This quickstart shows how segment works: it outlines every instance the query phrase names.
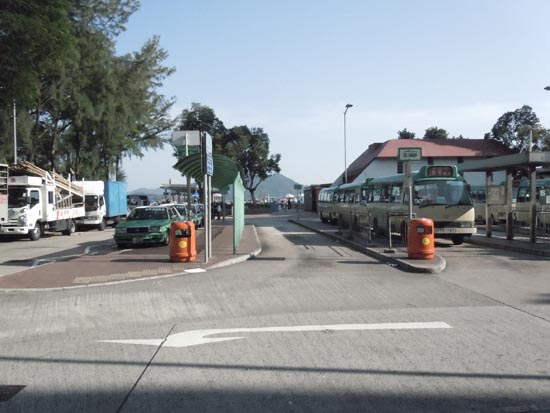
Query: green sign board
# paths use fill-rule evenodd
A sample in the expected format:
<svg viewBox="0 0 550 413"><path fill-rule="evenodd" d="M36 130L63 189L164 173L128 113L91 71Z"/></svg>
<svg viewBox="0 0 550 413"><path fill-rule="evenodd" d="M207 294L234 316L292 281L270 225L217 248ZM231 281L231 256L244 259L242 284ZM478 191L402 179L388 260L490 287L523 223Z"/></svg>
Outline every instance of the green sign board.
<svg viewBox="0 0 550 413"><path fill-rule="evenodd" d="M189 145L187 148L187 156L189 156L195 154L200 153L200 146L194 145ZM180 160L181 159L186 157L186 150L185 146L177 146L176 153L177 151L177 156Z"/></svg>
<svg viewBox="0 0 550 413"><path fill-rule="evenodd" d="M422 148L420 147L415 147L413 148L398 148L398 161L404 162L405 161L418 161L422 159Z"/></svg>
<svg viewBox="0 0 550 413"><path fill-rule="evenodd" d="M303 188L304 187L300 184L294 184L294 189L297 190L302 190Z"/></svg>

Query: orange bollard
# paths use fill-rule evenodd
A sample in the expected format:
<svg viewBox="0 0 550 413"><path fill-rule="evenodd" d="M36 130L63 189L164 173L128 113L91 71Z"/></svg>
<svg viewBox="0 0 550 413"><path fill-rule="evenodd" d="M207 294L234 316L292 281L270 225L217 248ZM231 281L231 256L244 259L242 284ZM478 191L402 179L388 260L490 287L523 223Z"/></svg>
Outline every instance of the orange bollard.
<svg viewBox="0 0 550 413"><path fill-rule="evenodd" d="M434 231L434 227L433 220L425 218L410 219L408 233L408 244L407 246L408 258L415 259L429 259L433 258L435 254Z"/></svg>
<svg viewBox="0 0 550 413"><path fill-rule="evenodd" d="M196 257L195 225L190 221L183 222L182 220L171 224L170 231L170 262L187 262L194 261Z"/></svg>

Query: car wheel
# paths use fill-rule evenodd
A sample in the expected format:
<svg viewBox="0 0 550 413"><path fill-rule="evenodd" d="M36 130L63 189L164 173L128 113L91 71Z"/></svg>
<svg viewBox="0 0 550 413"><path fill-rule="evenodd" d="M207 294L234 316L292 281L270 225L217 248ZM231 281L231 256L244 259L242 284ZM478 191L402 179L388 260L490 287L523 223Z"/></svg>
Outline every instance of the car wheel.
<svg viewBox="0 0 550 413"><path fill-rule="evenodd" d="M169 246L170 242L170 235L168 230L165 234L165 238L162 242L162 245L165 246Z"/></svg>

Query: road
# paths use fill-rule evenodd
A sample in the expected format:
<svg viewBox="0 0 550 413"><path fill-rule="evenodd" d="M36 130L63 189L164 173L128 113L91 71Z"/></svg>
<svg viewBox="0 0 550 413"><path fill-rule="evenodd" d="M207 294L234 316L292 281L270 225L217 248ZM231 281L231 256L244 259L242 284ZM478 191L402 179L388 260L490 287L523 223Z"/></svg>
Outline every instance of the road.
<svg viewBox="0 0 550 413"><path fill-rule="evenodd" d="M0 296L0 411L207 411L287 411L296 412L341 411L424 411L515 412L550 411L550 300L548 260L465 245L440 249L447 260L447 271L437 275L404 273L276 216L246 220L256 225L263 251L256 259L225 268L178 277L55 292L10 292Z"/></svg>

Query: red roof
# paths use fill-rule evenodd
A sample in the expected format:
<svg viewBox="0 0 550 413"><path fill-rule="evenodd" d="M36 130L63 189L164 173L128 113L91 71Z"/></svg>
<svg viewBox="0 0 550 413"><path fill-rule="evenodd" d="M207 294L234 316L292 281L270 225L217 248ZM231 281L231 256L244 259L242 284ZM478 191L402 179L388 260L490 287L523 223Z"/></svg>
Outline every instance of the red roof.
<svg viewBox="0 0 550 413"><path fill-rule="evenodd" d="M382 158L396 158L398 154L398 148L413 147L422 147L422 157L485 157L505 155L512 153L511 150L501 143L493 140L477 139L454 139L426 140L395 139L385 142L384 147L377 157Z"/></svg>

